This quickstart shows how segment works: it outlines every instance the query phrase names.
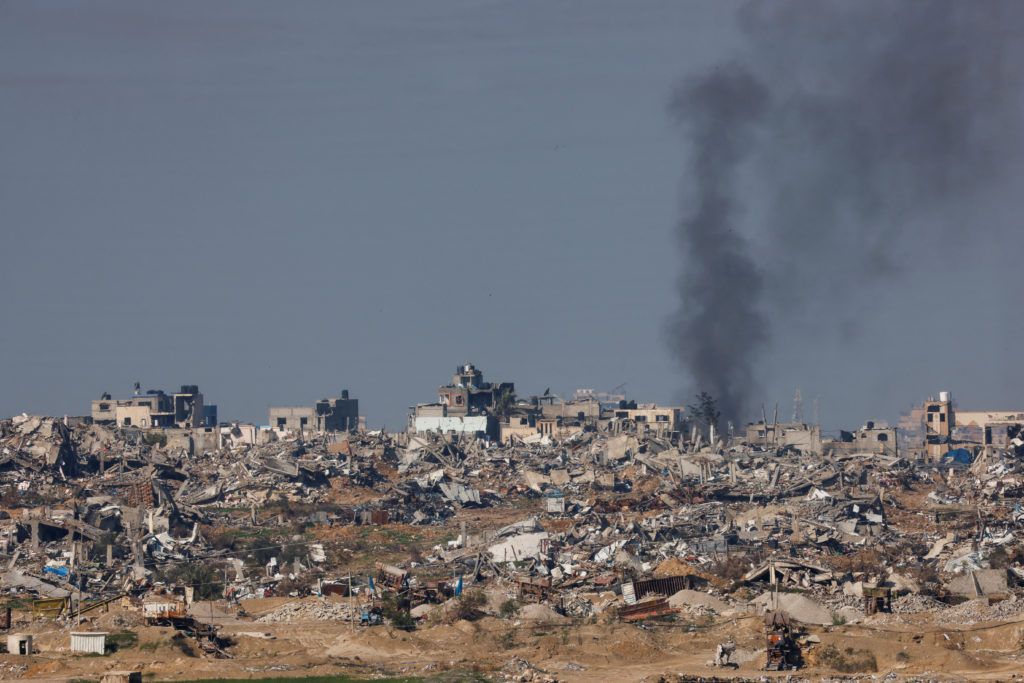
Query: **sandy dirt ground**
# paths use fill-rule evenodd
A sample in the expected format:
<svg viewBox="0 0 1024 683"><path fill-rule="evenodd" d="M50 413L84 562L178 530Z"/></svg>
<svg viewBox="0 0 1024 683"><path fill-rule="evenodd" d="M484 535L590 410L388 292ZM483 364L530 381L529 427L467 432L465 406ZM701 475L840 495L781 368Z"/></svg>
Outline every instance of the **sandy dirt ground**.
<svg viewBox="0 0 1024 683"><path fill-rule="evenodd" d="M249 678L343 674L370 677L389 675L433 677L448 672L456 677L480 675L500 681L527 662L533 671L561 681L637 681L678 680L677 676L761 678L764 655L761 619L750 615L701 626L677 622L641 626L621 623L538 623L490 618L429 625L408 633L385 626L355 627L345 622L261 623L226 615L216 619L221 632L234 640L231 660L185 653L171 628L144 626L137 611L114 609L81 626L79 630L132 631L138 634L137 644L106 656L72 655L69 651L69 628L39 619L16 629L34 635L38 653L28 657L0 654L0 679L98 680L106 670L141 670L148 679ZM809 629L822 640L804 651L808 663L798 677L813 680L832 677L942 680L1024 680L1024 620L959 626L954 624L849 625ZM738 668L717 670L710 666L716 644L731 636L736 640ZM877 672L836 672L836 651L842 661L857 660L866 652L874 656ZM287 600L279 599L256 607L268 610ZM832 654L828 664L818 661L829 646Z"/></svg>

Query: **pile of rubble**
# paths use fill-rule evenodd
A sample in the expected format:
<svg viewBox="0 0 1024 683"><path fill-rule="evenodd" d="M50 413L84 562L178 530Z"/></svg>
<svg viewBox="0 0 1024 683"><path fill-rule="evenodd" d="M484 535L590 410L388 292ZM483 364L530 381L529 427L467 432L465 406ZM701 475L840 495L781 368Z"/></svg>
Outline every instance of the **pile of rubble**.
<svg viewBox="0 0 1024 683"><path fill-rule="evenodd" d="M529 662L523 659L517 657L512 659L506 663L502 670L503 680L518 683L553 683L557 681L557 677L534 666Z"/></svg>
<svg viewBox="0 0 1024 683"><path fill-rule="evenodd" d="M350 621L358 616L352 606L346 603L333 602L321 600L314 603L299 601L288 603L266 614L256 617L255 621L263 623L289 623L319 621Z"/></svg>
<svg viewBox="0 0 1024 683"><path fill-rule="evenodd" d="M949 606L933 597L916 594L910 594L902 596L892 602L892 612L898 614L911 614L925 612L933 612L945 609Z"/></svg>
<svg viewBox="0 0 1024 683"><path fill-rule="evenodd" d="M279 436L260 444L238 437L217 452L197 453L175 441L162 443L143 432L23 415L0 424L0 551L4 552L3 592L64 603L64 619L116 598L145 602L157 594L180 596L183 600L336 594L351 600L289 603L255 618L266 623L360 619L373 624L384 599L398 596L394 608L415 614L481 587L499 590L508 603L473 608L498 616L523 619L532 612L578 620L598 618L704 620L749 612L784 611L800 622L828 626L891 610L898 614L940 610L965 621L1019 615L1021 578L1024 468L1015 451L989 452L965 469L880 452L804 452L794 447L770 448L736 439L654 434L640 424L608 430L581 430L560 441L533 439L498 443L454 436L369 433Z"/></svg>

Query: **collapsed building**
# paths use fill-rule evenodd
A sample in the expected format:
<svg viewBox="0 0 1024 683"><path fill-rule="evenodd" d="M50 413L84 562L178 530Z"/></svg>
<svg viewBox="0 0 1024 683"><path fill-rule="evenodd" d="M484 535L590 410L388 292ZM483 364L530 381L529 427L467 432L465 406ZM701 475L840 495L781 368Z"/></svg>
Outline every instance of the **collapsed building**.
<svg viewBox="0 0 1024 683"><path fill-rule="evenodd" d="M480 372L467 364L458 376L465 414L511 423L519 416L532 429L501 439L482 431L428 429L394 433L323 429L314 421L294 430L224 424L203 450L175 439L150 439L132 424L24 416L0 422L0 546L3 592L29 606L35 616L74 624L112 600L138 610L154 623L170 624L210 657L231 657L231 647L197 605L216 600L221 612L274 596L336 596L342 602L288 603L251 620L321 619L373 625L382 621L415 625L455 608L466 591L482 591L501 603L543 606L551 618L614 620L629 624L655 620L711 619L770 612L811 628L883 619L924 610L955 617L961 601L986 601L979 615L1011 616L1019 612L1024 550L1018 538L1024 518L1024 465L1015 449L989 444L988 454L961 467L909 455L889 426L873 421L828 440L805 424L754 423L738 437L688 424L684 410L581 395L565 402L549 393L523 400L483 382ZM540 430L548 419L561 429Z"/></svg>
<svg viewBox="0 0 1024 683"><path fill-rule="evenodd" d="M414 434L431 433L468 436L496 441L501 444L563 441L588 431L630 432L638 430L664 438L670 438L678 434L684 425L684 409L626 400L624 396L600 397L590 390L579 390L567 400L546 390L542 395L524 399L516 396L514 383L491 384L483 382L483 373L472 364L465 364L458 367L450 383L439 387L437 403L417 404L411 411L408 432Z"/></svg>

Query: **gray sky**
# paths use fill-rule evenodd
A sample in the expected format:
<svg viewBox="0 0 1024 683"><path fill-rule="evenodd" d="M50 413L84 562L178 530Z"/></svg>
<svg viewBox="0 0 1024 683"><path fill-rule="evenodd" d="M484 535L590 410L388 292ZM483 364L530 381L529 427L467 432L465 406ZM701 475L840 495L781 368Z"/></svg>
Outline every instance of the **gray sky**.
<svg viewBox="0 0 1024 683"><path fill-rule="evenodd" d="M676 305L674 285L681 263L673 236L686 167L682 139L666 110L678 80L731 56L741 44L731 1L449 2L0 2L0 202L3 230L0 413L82 414L102 391L126 395L136 380L154 389L196 382L225 418L265 422L267 405L305 403L350 388L373 426L400 427L408 405L429 400L459 362L475 362L490 380L513 380L522 394L627 385L630 397L665 402L681 399L694 389L665 348L665 321ZM928 393L951 388L965 405L1023 407L1024 374L1015 358L1024 330L1017 264L1022 238L965 251L968 257L915 266L901 284L860 302L849 338L815 337L814 325L777 337L765 359L764 394L787 415L794 387L801 386L807 407L820 395L824 426L853 426L867 417L891 417ZM1014 192L994 195L990 219L1016 227ZM921 313L939 285L957 308L946 317Z"/></svg>

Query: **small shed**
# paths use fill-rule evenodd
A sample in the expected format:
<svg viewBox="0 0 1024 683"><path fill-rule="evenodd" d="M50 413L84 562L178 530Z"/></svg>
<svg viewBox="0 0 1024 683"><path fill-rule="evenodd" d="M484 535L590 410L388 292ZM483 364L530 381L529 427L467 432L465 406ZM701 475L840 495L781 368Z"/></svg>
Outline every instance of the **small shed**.
<svg viewBox="0 0 1024 683"><path fill-rule="evenodd" d="M33 636L30 634L10 634L7 638L7 650L9 654L18 655L31 655L33 651Z"/></svg>
<svg viewBox="0 0 1024 683"><path fill-rule="evenodd" d="M101 655L105 654L106 648L106 638L109 633L103 632L71 632L71 651L77 653L97 654Z"/></svg>

